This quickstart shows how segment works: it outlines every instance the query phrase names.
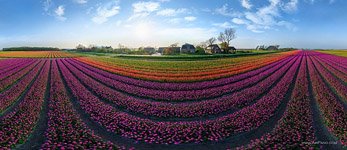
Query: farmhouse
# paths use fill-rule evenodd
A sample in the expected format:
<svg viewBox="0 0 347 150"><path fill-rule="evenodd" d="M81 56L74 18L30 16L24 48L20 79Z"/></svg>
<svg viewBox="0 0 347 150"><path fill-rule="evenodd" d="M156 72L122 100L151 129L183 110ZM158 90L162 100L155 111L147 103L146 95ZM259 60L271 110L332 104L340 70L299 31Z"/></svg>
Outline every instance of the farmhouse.
<svg viewBox="0 0 347 150"><path fill-rule="evenodd" d="M231 51L232 52L236 52L236 48L234 47L228 47L229 53Z"/></svg>
<svg viewBox="0 0 347 150"><path fill-rule="evenodd" d="M152 47L145 47L143 50L148 53L152 54L155 53L155 49Z"/></svg>
<svg viewBox="0 0 347 150"><path fill-rule="evenodd" d="M195 53L195 49L194 45L192 45L187 43L183 45L182 44L181 53Z"/></svg>
<svg viewBox="0 0 347 150"><path fill-rule="evenodd" d="M158 49L158 53L159 53L163 54L165 50L171 49L170 50L171 52L172 50L172 52L177 54L180 53L180 47L159 47Z"/></svg>
<svg viewBox="0 0 347 150"><path fill-rule="evenodd" d="M168 48L166 47L159 47L157 52L162 54L165 48Z"/></svg>
<svg viewBox="0 0 347 150"><path fill-rule="evenodd" d="M222 51L218 45L219 44L213 44L211 45L210 45L205 49L205 53L211 54L215 54L222 53Z"/></svg>

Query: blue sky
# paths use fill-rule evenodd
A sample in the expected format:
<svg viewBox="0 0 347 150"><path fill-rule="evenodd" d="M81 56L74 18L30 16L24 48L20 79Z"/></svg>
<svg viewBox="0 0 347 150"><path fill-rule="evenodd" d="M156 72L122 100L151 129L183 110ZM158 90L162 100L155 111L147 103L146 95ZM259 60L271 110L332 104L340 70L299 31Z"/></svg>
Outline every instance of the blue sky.
<svg viewBox="0 0 347 150"><path fill-rule="evenodd" d="M72 48L79 44L111 45L116 48L119 43L129 47L152 46L166 46L177 42L181 44L186 43L198 44L212 37L217 37L219 32L231 27L236 29L237 38L231 44L239 48L253 48L259 45L279 44L283 47L310 48L333 48L338 49L347 48L347 1L343 0L156 0L148 1L126 0L0 0L0 48L14 46L51 46L63 48Z"/></svg>

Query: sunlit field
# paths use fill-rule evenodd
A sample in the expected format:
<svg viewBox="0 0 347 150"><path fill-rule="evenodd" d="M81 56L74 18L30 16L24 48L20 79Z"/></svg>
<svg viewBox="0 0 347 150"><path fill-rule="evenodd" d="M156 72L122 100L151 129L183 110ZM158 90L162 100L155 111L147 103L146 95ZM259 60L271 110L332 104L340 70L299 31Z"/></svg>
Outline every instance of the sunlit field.
<svg viewBox="0 0 347 150"><path fill-rule="evenodd" d="M70 148L93 149L182 149L245 149L268 148L292 149L296 148L319 149L338 149L347 146L347 106L347 74L347 58L314 51L305 51L297 50L262 55L189 61L129 59L93 56L87 57L66 58L73 56L65 52L29 52L28 58L10 58L0 60L0 134L0 146L4 148L43 149ZM312 142L332 139L336 144L325 145L312 144ZM6 53L6 57L20 57L22 52Z"/></svg>
<svg viewBox="0 0 347 150"><path fill-rule="evenodd" d="M85 0L0 0L0 150L182 150L347 150L347 17L346 12L347 0Z"/></svg>
<svg viewBox="0 0 347 150"><path fill-rule="evenodd" d="M324 53L331 54L339 56L347 57L347 50L321 50L320 52Z"/></svg>

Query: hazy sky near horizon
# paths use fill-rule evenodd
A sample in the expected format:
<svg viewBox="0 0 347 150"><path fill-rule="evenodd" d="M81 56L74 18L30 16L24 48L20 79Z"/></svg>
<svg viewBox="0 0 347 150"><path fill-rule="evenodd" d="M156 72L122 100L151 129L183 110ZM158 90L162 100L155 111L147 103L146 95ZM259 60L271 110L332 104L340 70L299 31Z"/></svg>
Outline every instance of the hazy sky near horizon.
<svg viewBox="0 0 347 150"><path fill-rule="evenodd" d="M186 43L198 44L212 37L217 37L220 31L231 27L236 29L237 38L231 42L233 46L244 48L253 48L259 45L279 44L283 47L312 48L347 48L347 0L341 0L213 0L153 0L149 1L127 0L0 0L0 48L15 46L50 46L62 48L72 48L80 43L86 45L92 44L116 47L120 43L128 47L151 46L166 46L177 42L181 44Z"/></svg>

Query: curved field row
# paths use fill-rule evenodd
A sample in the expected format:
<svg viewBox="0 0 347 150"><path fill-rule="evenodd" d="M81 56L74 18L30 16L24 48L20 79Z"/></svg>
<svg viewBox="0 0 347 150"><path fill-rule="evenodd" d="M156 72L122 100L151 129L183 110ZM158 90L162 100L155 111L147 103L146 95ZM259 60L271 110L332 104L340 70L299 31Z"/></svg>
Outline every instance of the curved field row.
<svg viewBox="0 0 347 150"><path fill-rule="evenodd" d="M231 84L227 84L220 86L215 86L212 88L206 88L198 90L197 89L193 90L185 91L186 90L179 91L161 90L149 89L145 87L141 87L127 84L127 82L123 81L116 81L111 79L113 78L108 78L101 75L103 73L98 73L98 71L91 71L77 65L76 63L70 62L71 66L77 66L73 68L75 69L78 77L82 78L80 74L84 75L85 74L89 76L86 78L91 78L100 82L106 86L106 87L111 88L119 92L140 97L158 100L165 101L184 101L201 100L214 98L238 91L242 89L253 85L265 79L271 75L275 74L276 71L285 66L286 64L291 62L292 58L290 58L272 67L272 68L262 72L258 72L252 76L244 75L248 77L243 80L239 80L239 81ZM89 83L85 83L89 85L94 85L94 83ZM94 80L90 82L95 82ZM168 89L173 89L172 87Z"/></svg>
<svg viewBox="0 0 347 150"><path fill-rule="evenodd" d="M311 117L312 113L311 109L306 109L310 107L309 91L308 86L309 83L307 78L308 72L306 67L307 63L307 57L304 57L302 64L300 67L297 79L296 80L295 85L291 99L283 116L279 121L275 129L270 133L268 133L260 138L252 141L246 146L240 148L245 149L270 149L275 147L279 149L307 149L318 148L314 145L304 144L302 143L311 143L316 141L313 125L313 118ZM297 130L300 129L300 132Z"/></svg>
<svg viewBox="0 0 347 150"><path fill-rule="evenodd" d="M285 56L290 55L295 55L299 51L290 51L288 52L276 53L263 55L249 56L245 57L227 58L205 61L206 60L186 61L156 61L138 60L134 59L132 60L126 59L122 59L103 57L83 57L78 59L89 61L96 61L100 63L104 63L110 66L116 66L128 69L140 70L152 72L154 71L158 72L162 72L166 73L167 72L192 71L201 71L201 69L216 70L220 69L224 69L233 65L236 65L241 63L250 62L256 61L265 59L263 57L269 58L273 58Z"/></svg>
<svg viewBox="0 0 347 150"><path fill-rule="evenodd" d="M272 85L276 83L275 81L280 79L294 62L297 59L293 59L289 63L285 61L286 66L278 65L282 69L280 69L265 79L255 85L245 89L241 89L237 92L220 97L203 101L198 98L196 99L200 101L189 103L176 103L158 102L154 102L151 100L134 97L122 93L114 90L102 84L97 82L81 72L80 72L70 64L63 61L67 68L89 89L90 89L100 97L103 99L106 99L118 107L123 108L130 111L143 114L148 116L152 116L168 118L177 117L177 118L196 117L215 115L230 110L234 110L252 103L259 97L270 89ZM239 83L238 86L242 85L242 83ZM269 70L271 74L272 71Z"/></svg>
<svg viewBox="0 0 347 150"><path fill-rule="evenodd" d="M149 71L135 70L136 69L123 68L119 66L115 66L109 63L103 63L99 61L93 60L86 58L75 58L78 60L98 68L117 74L134 78L157 81L166 82L194 82L198 81L211 80L228 77L234 75L256 69L261 67L272 63L282 59L291 55L297 52L293 52L289 53L283 54L278 54L270 58L266 59L261 59L261 57L258 59L252 59L249 61L240 59L239 63L233 64L228 63L229 66L223 66L223 64L220 68L210 69L205 67L193 72L189 72L185 71L181 72L161 72L156 70L148 72ZM197 67L199 62L194 62ZM192 68L195 69L197 68Z"/></svg>
<svg viewBox="0 0 347 150"><path fill-rule="evenodd" d="M143 87L148 89L152 89L166 91L185 91L198 90L217 87L226 85L234 83L244 79L249 78L267 70L288 59L284 59L279 61L265 67L260 68L256 70L250 71L246 73L240 74L226 78L219 79L208 81L197 82L191 83L165 83L140 80L114 74L98 69L77 61L71 60L72 61L77 65L82 66L77 68L79 68L89 72L91 72L86 74L94 73L90 75L95 75L95 76L99 75L102 78L108 78L112 80L114 80L114 82L119 82L139 87ZM291 58L293 57L289 57L287 58Z"/></svg>
<svg viewBox="0 0 347 150"><path fill-rule="evenodd" d="M312 51L296 51L289 55L261 67L224 78L191 83L180 83L145 81L111 73L74 58L9 60L4 60L12 63L0 64L6 74L0 82L6 85L0 93L0 147L6 149L340 149L347 148L347 134L346 73L343 69L344 65L340 57ZM7 66L17 62L13 67Z"/></svg>
<svg viewBox="0 0 347 150"><path fill-rule="evenodd" d="M300 63L298 59L293 66L278 84L267 94L255 104L247 107L235 113L212 120L205 121L183 122L157 122L136 117L120 111L102 102L85 88L67 69L61 62L58 62L62 75L66 81L69 88L80 105L82 109L88 113L93 120L108 129L108 130L129 138L132 138L150 143L172 144L189 143L200 143L206 141L218 141L235 133L248 131L259 126L272 116L280 103L289 87L289 86ZM275 107L266 107L269 105L273 105ZM253 116L253 118L244 116Z"/></svg>

